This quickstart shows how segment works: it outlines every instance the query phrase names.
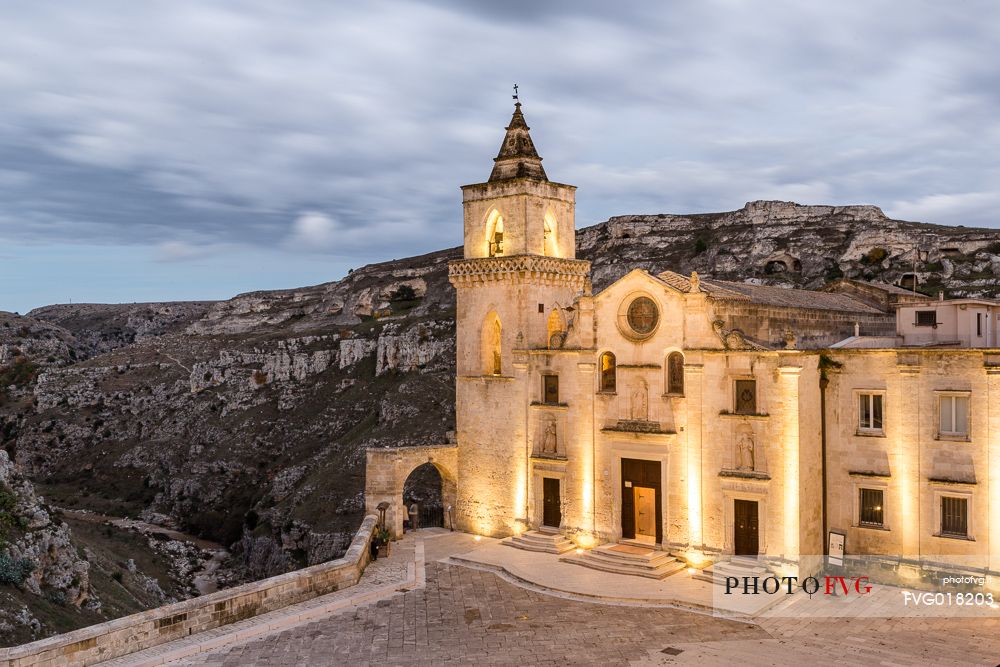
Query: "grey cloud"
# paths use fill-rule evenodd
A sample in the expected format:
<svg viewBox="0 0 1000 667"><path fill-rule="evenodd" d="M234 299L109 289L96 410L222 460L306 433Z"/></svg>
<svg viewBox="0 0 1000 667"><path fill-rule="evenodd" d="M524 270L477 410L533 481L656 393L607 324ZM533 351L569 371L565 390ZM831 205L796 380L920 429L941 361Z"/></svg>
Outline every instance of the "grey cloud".
<svg viewBox="0 0 1000 667"><path fill-rule="evenodd" d="M964 3L960 9L931 2L755 3L545 3L520 1L507 3L415 2L334 3L102 2L63 6L56 12L29 4L9 11L0 50L0 169L0 239L57 239L151 245L163 260L188 261L194 248L295 243L299 217L310 211L334 221L329 253L351 252L359 262L455 245L461 224L459 184L486 179L510 111L509 85L520 82L527 117L551 178L580 185L580 225L620 213L721 210L760 197L797 197L813 203L874 203L897 215L927 214L932 222L997 225L985 206L1000 187L1000 126L996 80L998 9L994 3Z"/></svg>

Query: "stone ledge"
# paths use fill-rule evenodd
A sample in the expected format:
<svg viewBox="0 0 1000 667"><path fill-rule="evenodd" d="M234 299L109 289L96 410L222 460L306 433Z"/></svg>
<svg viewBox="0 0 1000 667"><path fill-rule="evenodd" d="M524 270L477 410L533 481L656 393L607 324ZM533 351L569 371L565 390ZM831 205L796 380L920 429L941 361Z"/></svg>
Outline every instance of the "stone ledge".
<svg viewBox="0 0 1000 667"><path fill-rule="evenodd" d="M375 528L376 517L370 514L363 521L344 557L291 572L105 622L15 647L0 649L0 664L21 667L64 664L91 665L153 647L180 637L234 623L356 584L370 558L369 544Z"/></svg>

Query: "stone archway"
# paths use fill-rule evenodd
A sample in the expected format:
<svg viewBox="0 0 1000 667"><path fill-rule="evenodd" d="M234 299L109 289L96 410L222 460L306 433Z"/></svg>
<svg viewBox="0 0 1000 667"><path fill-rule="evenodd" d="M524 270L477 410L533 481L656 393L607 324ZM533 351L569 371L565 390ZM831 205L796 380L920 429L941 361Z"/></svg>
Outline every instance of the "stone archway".
<svg viewBox="0 0 1000 667"><path fill-rule="evenodd" d="M455 505L457 494L457 445L451 445L367 449L365 496L366 513L377 514L377 506L384 501L390 505L386 513L386 525L395 538L403 533L403 519L408 515L403 500L404 487L407 479L414 470L428 462L436 468L441 478L441 498L445 511L444 524L448 527L447 507Z"/></svg>

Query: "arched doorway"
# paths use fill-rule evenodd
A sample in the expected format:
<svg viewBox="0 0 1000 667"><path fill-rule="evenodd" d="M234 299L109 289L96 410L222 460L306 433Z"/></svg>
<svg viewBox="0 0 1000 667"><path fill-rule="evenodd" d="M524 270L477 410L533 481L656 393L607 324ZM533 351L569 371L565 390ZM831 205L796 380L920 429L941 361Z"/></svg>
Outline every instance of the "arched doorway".
<svg viewBox="0 0 1000 667"><path fill-rule="evenodd" d="M444 482L439 469L432 463L424 463L413 470L407 477L403 485L404 528L408 530L416 528L445 527ZM415 515L410 511L415 507L417 511Z"/></svg>

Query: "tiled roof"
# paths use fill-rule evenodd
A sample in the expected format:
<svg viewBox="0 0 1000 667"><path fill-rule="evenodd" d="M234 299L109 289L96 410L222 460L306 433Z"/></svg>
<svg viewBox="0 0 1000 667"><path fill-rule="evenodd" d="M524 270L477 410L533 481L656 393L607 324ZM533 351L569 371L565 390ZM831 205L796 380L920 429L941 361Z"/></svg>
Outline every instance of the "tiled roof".
<svg viewBox="0 0 1000 667"><path fill-rule="evenodd" d="M848 312L883 314L880 310L867 305L849 296L843 294L784 288L710 279L700 279L699 284L700 290L717 299L727 299L746 300L757 304L783 307ZM660 279L675 289L684 293L691 292L691 279L674 272L668 271L657 275Z"/></svg>

